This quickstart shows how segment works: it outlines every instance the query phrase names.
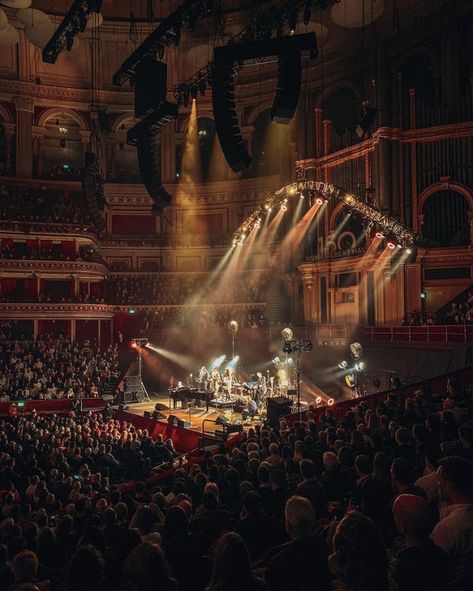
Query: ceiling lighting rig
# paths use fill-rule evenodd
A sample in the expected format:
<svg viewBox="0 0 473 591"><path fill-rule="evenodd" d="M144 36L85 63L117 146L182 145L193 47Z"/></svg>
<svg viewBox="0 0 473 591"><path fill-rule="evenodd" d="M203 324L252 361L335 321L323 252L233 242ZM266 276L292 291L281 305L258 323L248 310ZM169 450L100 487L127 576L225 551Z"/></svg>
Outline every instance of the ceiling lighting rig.
<svg viewBox="0 0 473 591"><path fill-rule="evenodd" d="M208 14L208 10L209 2L205 3L200 0L185 0L179 7L161 22L158 26L141 44L123 63L113 76L113 83L118 86L122 85L126 79L132 80L135 75L135 70L142 61L150 58L154 58L158 55L162 55L166 47L173 45L179 45L181 37L181 29L184 24L188 24L190 30L192 30L194 24L199 18Z"/></svg>
<svg viewBox="0 0 473 591"><path fill-rule="evenodd" d="M75 0L72 6L55 32L42 51L42 58L44 62L54 64L62 51L66 49L71 51L75 36L86 29L87 19L92 13L99 13L102 5L102 0Z"/></svg>
<svg viewBox="0 0 473 591"><path fill-rule="evenodd" d="M389 235L393 242L397 242L397 248L412 249L418 242L418 236L409 228L394 218L370 206L354 195L346 192L342 189L330 184L319 181L301 181L283 187L266 198L263 205L257 208L240 226L233 234L233 244L240 243L242 234L248 234L253 228L256 220L260 215L261 211L268 213L275 207L283 207L289 199L302 193L317 196L316 202L321 205L325 202L331 202L335 205L339 202L344 202L350 210L358 212L363 218L378 228L378 234L383 237ZM394 250L394 245L388 247Z"/></svg>
<svg viewBox="0 0 473 591"><path fill-rule="evenodd" d="M332 4L335 0L280 0L265 12L258 15L256 19L228 41L227 45L236 45L259 40L270 39L274 33L279 37L293 33L294 18L296 23L300 15L303 23L308 25L312 8L318 8L325 9ZM189 103L190 88L198 88L202 97L205 93L205 89L212 86L212 73L214 62L210 60L208 64L173 89L178 105L187 107ZM247 58L249 63L261 64L267 61L274 61L274 56L260 56L256 58Z"/></svg>

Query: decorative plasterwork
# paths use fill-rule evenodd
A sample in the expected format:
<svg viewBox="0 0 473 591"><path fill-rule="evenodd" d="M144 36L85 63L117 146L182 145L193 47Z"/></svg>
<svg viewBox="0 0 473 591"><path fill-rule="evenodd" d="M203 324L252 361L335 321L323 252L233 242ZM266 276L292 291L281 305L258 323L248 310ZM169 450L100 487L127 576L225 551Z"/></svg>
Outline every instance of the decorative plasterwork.
<svg viewBox="0 0 473 591"><path fill-rule="evenodd" d="M92 263L77 261L61 261L39 260L28 260L0 259L0 273L5 271L19 273L29 272L38 274L48 272L65 274L78 273L91 273L99 275L102 277L107 273L105 266L98 263Z"/></svg>

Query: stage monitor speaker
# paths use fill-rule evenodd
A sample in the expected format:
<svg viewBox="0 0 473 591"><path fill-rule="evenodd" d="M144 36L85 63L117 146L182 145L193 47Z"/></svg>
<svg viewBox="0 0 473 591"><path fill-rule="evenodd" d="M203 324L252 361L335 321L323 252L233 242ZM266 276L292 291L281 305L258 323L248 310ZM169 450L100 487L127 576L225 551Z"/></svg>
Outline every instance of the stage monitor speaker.
<svg viewBox="0 0 473 591"><path fill-rule="evenodd" d="M154 408L155 408L156 411L169 410L169 408L166 404L160 403L156 403Z"/></svg>
<svg viewBox="0 0 473 591"><path fill-rule="evenodd" d="M177 425L178 421L179 420L177 416L170 414L172 415L169 415L167 420L168 424L173 425Z"/></svg>
<svg viewBox="0 0 473 591"><path fill-rule="evenodd" d="M166 419L166 415L159 411L154 411L151 415L154 420L162 420Z"/></svg>
<svg viewBox="0 0 473 591"><path fill-rule="evenodd" d="M271 398L267 398L267 419L271 427L278 427L280 418L287 415L291 413L291 400L283 396Z"/></svg>
<svg viewBox="0 0 473 591"><path fill-rule="evenodd" d="M215 421L217 425L221 425L225 426L225 425L229 424L230 421L223 415L219 415Z"/></svg>
<svg viewBox="0 0 473 591"><path fill-rule="evenodd" d="M119 404L119 411L124 411L128 410L129 406L124 404Z"/></svg>
<svg viewBox="0 0 473 591"><path fill-rule="evenodd" d="M401 388L402 386L402 384L400 378L397 376L393 376L391 379L391 387L396 390Z"/></svg>
<svg viewBox="0 0 473 591"><path fill-rule="evenodd" d="M180 427L185 428L189 428L191 425L191 423L187 421L180 419L178 419L177 422L177 426Z"/></svg>
<svg viewBox="0 0 473 591"><path fill-rule="evenodd" d="M144 415L145 418L152 418L152 413L149 411L144 411L143 415Z"/></svg>

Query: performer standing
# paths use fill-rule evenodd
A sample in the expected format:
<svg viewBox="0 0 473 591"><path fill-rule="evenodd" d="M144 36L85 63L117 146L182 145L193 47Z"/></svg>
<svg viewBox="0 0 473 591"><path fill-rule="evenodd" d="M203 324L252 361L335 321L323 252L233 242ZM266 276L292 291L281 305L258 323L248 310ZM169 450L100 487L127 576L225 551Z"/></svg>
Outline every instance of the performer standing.
<svg viewBox="0 0 473 591"><path fill-rule="evenodd" d="M210 383L211 387L211 391L218 393L220 385L221 377L220 379L220 374L217 368L213 368L211 372L211 379Z"/></svg>
<svg viewBox="0 0 473 591"><path fill-rule="evenodd" d="M210 376L208 371L206 367L202 366L199 372L198 381L199 390L201 391L205 391L208 389Z"/></svg>

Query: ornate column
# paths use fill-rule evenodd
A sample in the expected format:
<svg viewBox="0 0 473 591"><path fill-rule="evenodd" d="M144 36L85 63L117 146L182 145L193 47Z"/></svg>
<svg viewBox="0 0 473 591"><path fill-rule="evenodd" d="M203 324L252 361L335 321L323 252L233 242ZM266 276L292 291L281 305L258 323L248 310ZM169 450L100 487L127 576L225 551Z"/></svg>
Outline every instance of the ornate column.
<svg viewBox="0 0 473 591"><path fill-rule="evenodd" d="M33 146L32 137L33 119L35 99L32 97L19 96L12 99L16 109L16 168L17 176L22 177L31 178L33 170Z"/></svg>
<svg viewBox="0 0 473 591"><path fill-rule="evenodd" d="M316 158L320 158L322 156L323 146L323 111L321 107L317 107L315 110L315 145L316 147L315 152Z"/></svg>
<svg viewBox="0 0 473 591"><path fill-rule="evenodd" d="M326 155L330 153L331 145L330 138L331 128L332 124L330 120L324 120L323 123L323 151L324 155Z"/></svg>

